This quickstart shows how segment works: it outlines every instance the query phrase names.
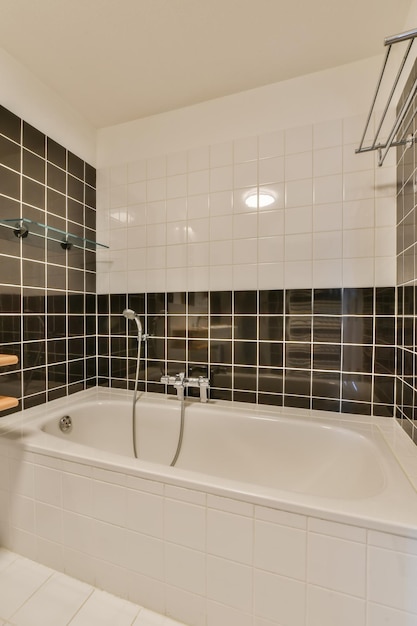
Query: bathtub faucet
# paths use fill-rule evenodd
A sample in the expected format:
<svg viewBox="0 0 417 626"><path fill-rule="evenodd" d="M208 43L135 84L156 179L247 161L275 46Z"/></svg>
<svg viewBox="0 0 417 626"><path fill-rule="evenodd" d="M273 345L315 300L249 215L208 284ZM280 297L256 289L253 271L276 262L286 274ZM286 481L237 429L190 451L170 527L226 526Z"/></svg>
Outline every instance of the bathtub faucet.
<svg viewBox="0 0 417 626"><path fill-rule="evenodd" d="M208 399L209 379L203 376L195 377L185 377L185 373L180 373L174 376L161 376L160 382L165 384L174 386L177 392L177 397L180 401L184 399L184 389L187 387L194 387L200 389L200 401L206 403Z"/></svg>

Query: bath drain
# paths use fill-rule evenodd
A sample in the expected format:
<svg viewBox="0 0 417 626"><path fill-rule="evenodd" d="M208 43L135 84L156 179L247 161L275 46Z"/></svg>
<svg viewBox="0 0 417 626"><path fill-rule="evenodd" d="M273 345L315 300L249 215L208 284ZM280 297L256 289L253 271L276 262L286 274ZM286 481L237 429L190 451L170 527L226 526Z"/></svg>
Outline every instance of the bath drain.
<svg viewBox="0 0 417 626"><path fill-rule="evenodd" d="M67 415L60 418L59 423L60 431L68 433L72 428L72 421L71 417Z"/></svg>

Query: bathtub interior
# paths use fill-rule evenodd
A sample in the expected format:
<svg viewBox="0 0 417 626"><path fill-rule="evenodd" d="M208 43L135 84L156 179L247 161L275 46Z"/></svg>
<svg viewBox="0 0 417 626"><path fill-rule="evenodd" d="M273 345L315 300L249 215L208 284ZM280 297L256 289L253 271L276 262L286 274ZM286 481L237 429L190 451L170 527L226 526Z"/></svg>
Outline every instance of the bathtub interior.
<svg viewBox="0 0 417 626"><path fill-rule="evenodd" d="M375 440L379 433L363 424L355 429L331 425L330 420L316 418L313 422L299 416L287 417L269 412L256 412L245 407L231 408L215 402L210 407L192 402L186 405L184 434L181 452L175 467L212 476L278 489L284 489L296 492L336 498L368 497L381 492L386 484L384 469L379 457ZM127 397L105 401L80 403L67 411L73 425L68 433L59 428L61 414L51 416L41 427L43 432L71 441L129 457L133 456L131 417L132 409ZM173 398L166 399L155 398L150 394L143 394L136 405L138 459L168 466L175 453L180 427L180 403Z"/></svg>
<svg viewBox="0 0 417 626"><path fill-rule="evenodd" d="M167 465L177 442L179 419L179 404L174 397L146 394L144 400L152 408L150 416L160 415L162 420L151 419L153 431L148 432L150 457L140 460L132 458L130 407L131 394L125 391L96 388L29 410L15 429L4 429L25 450L61 459L79 462L97 468L110 469L124 475L141 477L185 488L234 498L275 508L284 506L287 511L323 516L332 520L353 523L365 520L375 528L405 529L417 535L417 500L416 496L417 468L413 445L393 419L339 414L330 415L326 412L285 409L286 416L268 407L260 409L237 403L217 401L212 406L218 410L207 412L204 406L194 402L189 406L184 439L183 455L175 469ZM128 441L121 446L129 454L102 449L67 439L57 427L59 417L85 405L86 414L90 419L94 413L88 405L92 401L101 407L101 418L108 412L114 424L113 402L117 408L116 422L122 424L121 406L126 405L125 422ZM278 455L268 435L268 427L279 421L289 422L293 445L303 450L299 459L290 449L282 449ZM269 466L263 451L252 464L253 450L260 445L256 437L260 424L267 427L266 444L274 460L274 469ZM249 427L252 420L257 422L254 430L248 429L245 443L237 442L233 427L246 410ZM208 424L218 421L217 435L207 435ZM323 440L329 439L325 448L331 453L323 463ZM92 433L94 444L99 440L97 427L93 426ZM258 468L262 468L262 479L256 482ZM154 457L153 444L159 456ZM301 471L297 467L298 463L305 468ZM335 472L335 463L341 463ZM111 435L116 442L118 437Z"/></svg>

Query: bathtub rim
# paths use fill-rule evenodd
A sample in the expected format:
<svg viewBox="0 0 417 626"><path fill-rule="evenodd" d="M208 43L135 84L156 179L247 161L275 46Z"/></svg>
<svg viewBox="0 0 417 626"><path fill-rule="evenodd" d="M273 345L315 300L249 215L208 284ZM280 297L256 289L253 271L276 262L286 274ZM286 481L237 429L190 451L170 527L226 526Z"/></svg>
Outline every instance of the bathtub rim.
<svg viewBox="0 0 417 626"><path fill-rule="evenodd" d="M340 427L365 424L376 429L390 452L401 481L401 493L397 492L394 500L384 504L381 512L381 500L378 496L352 502L340 499L332 502L329 498L301 494L215 477L205 474L165 466L99 450L90 446L72 442L42 431L39 424L51 419L58 409L68 409L81 401L131 397L132 391L99 387L93 387L5 417L0 420L0 444L4 441L11 444L9 451L10 457L42 464L38 458L44 456L48 458L47 466L60 470L68 463L78 464L91 469L86 471L94 479L95 469L113 472L119 475L117 480L107 481L126 485L129 476L182 488L283 511L410 537L417 538L417 453L415 445L394 418L379 417L282 407L215 400L212 404L222 408L234 408L242 411L272 416L278 415L331 422ZM142 393L147 400L172 403L177 401L174 396L155 393ZM393 513L396 506L401 508Z"/></svg>

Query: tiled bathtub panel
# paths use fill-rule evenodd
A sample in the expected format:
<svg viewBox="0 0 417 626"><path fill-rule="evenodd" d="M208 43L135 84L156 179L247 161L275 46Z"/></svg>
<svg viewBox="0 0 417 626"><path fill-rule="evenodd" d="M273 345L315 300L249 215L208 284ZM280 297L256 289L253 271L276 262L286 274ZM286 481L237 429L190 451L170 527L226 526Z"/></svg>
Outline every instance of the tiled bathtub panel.
<svg viewBox="0 0 417 626"><path fill-rule="evenodd" d="M54 567L133 601L140 599L141 604L177 619L188 619L191 626L207 626L217 615L218 625L251 624L277 626L287 623L302 626L334 626L335 615L342 611L343 626L354 623L360 626L376 626L377 616L383 616L390 626L413 623L416 611L409 585L398 585L395 580L397 568L413 572L415 568L414 541L385 533L376 533L362 528L259 506L254 507L242 501L191 491L167 485L158 497L165 499L167 519L173 520L172 505L176 510L177 524L187 517L189 506L201 508L207 517L208 525L199 549L190 548L177 541L162 541L138 528L126 529L123 525L107 523L98 513L82 514L46 504L39 499L51 483L56 486L59 473L63 487L77 477L91 483L91 488L108 489L116 486L125 501L137 494L153 494L152 482L135 479L116 471L102 473L103 481L86 476L85 466L58 461L50 466L48 457L24 454L21 460L32 468L25 473L36 476L33 498L14 492L13 470L9 475L7 491L11 510L7 523L2 522L3 545L44 563L54 563ZM255 551L241 563L231 551L224 533L252 545ZM323 554L335 562L342 552L348 556L343 569L330 576L328 567L323 566ZM55 526L62 524L62 534L45 536L52 518ZM16 451L11 444L7 447L8 459L13 465L17 459ZM162 508L154 506L155 523L159 523ZM308 550L301 549L296 538L303 535ZM196 579L193 570L197 559L199 575ZM267 554L269 541L276 557ZM266 526L268 530L267 542L262 531Z"/></svg>

